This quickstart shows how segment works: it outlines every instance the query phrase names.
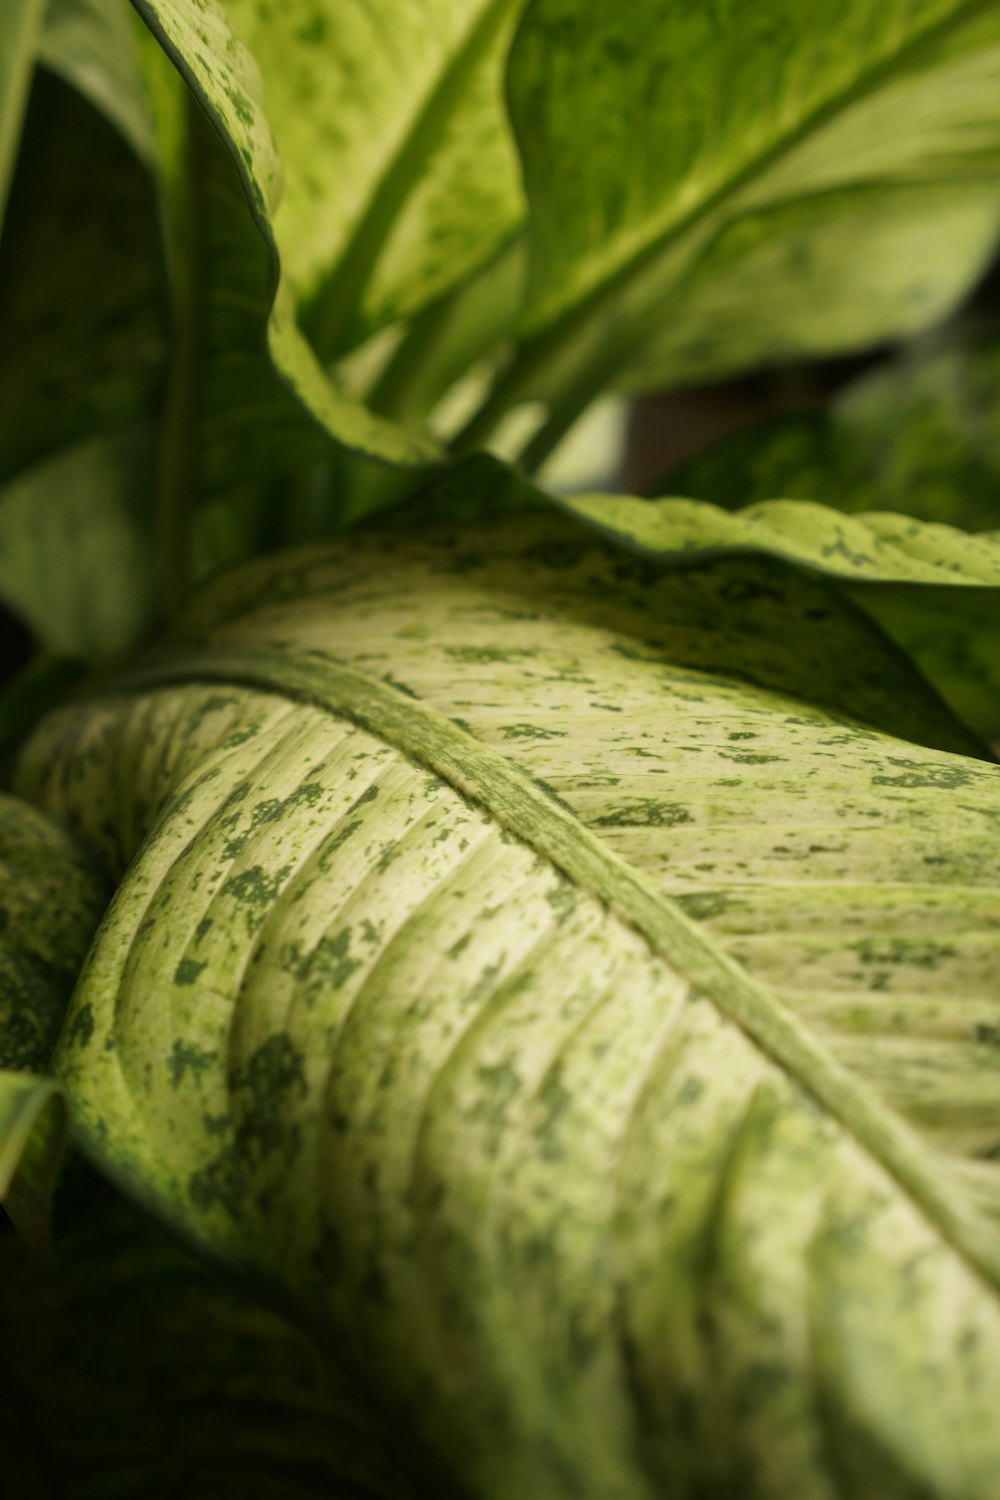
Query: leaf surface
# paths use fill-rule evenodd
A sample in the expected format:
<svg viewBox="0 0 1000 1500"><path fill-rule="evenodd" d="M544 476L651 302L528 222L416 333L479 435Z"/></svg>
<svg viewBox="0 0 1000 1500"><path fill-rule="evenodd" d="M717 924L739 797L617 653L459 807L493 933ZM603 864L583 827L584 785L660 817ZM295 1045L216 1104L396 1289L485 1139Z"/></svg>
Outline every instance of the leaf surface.
<svg viewBox="0 0 1000 1500"><path fill-rule="evenodd" d="M44 12L44 0L10 0L0 21L0 226L2 226L9 184L13 171L35 58L35 50Z"/></svg>
<svg viewBox="0 0 1000 1500"><path fill-rule="evenodd" d="M118 1200L96 1204L47 1265L24 1264L12 1243L0 1240L0 1330L7 1355L0 1381L4 1413L4 1474L9 1484L44 1498L70 1493L78 1500L106 1500L139 1493L151 1500L308 1500L404 1500L414 1492L403 1465L395 1464L393 1439L349 1382L305 1337L186 1256L164 1234Z"/></svg>
<svg viewBox="0 0 1000 1500"><path fill-rule="evenodd" d="M33 808L5 794L0 797L0 1200L26 1240L37 1247L47 1243L49 1210L66 1139L66 1112L61 1092L52 1079L39 1076L48 1067L70 991L102 909L102 886L91 865L70 836Z"/></svg>
<svg viewBox="0 0 1000 1500"><path fill-rule="evenodd" d="M199 0L192 5L175 0L137 0L136 9L167 53L217 133L229 161L202 138L194 122L186 133L195 157L186 164L196 225L189 255L201 281L185 290L190 302L182 315L202 331L194 359L204 366L206 424L204 464L208 489L242 478L270 453L285 462L297 446L306 453L330 438L356 451L402 466L423 464L439 456L436 444L376 416L354 398L324 368L298 326L292 293L282 279L274 225L281 190L282 170L262 103L260 74L256 62L230 26L226 8L215 0ZM226 460L249 447L243 472L232 473ZM175 145L185 134L175 123L170 132ZM282 466L271 456L271 472Z"/></svg>
<svg viewBox="0 0 1000 1500"><path fill-rule="evenodd" d="M1000 521L1000 346L994 338L965 336L937 340L928 347L911 351L848 384L822 413L771 420L727 437L658 483L656 492L707 500L734 509L779 497L809 499L850 513L889 510L974 531L993 530Z"/></svg>
<svg viewBox="0 0 1000 1500"><path fill-rule="evenodd" d="M153 462L153 436L146 424L92 436L35 463L0 488L0 597L29 624L37 640L50 650L87 659L116 655L135 643L150 624L153 602L151 517L146 503Z"/></svg>
<svg viewBox="0 0 1000 1500"><path fill-rule="evenodd" d="M279 1285L460 1487L477 1497L674 1495L992 1497L1000 1470L1000 1440L990 1414L1000 1368L1000 1241L997 1184L997 767L889 737L817 704L817 683L838 668L838 608L822 587L745 562L666 580L549 516L488 527L475 547L449 533L383 534L229 574L187 622L191 645L45 720L23 754L17 784L80 831L123 881L76 996L59 1059L85 1148L120 1182L213 1256ZM908 692L878 637L851 613L850 668L871 661L869 700Z"/></svg>
<svg viewBox="0 0 1000 1500"><path fill-rule="evenodd" d="M894 511L849 515L809 501L770 500L732 512L703 501L672 498L651 502L618 496L582 496L558 501L559 505L620 543L671 566L683 566L720 556L761 553L834 579L911 656L961 716L989 741L1000 737L1000 532L969 534L942 524L922 522Z"/></svg>
<svg viewBox="0 0 1000 1500"><path fill-rule="evenodd" d="M151 415L157 405L166 351L166 300L155 195L142 165L119 135L83 97L46 69L38 70L0 253L0 481L77 440Z"/></svg>
<svg viewBox="0 0 1000 1500"><path fill-rule="evenodd" d="M495 253L524 219L524 206L516 153L502 95L502 70L513 24L524 0L398 0L389 11L356 1L296 0L277 13L259 0L229 0L225 8L236 30L260 62L268 117L284 167L283 199L274 224L297 299L308 307L308 324L318 351L327 359L388 320L410 316L450 289Z"/></svg>
<svg viewBox="0 0 1000 1500"><path fill-rule="evenodd" d="M749 7L722 0L695 7L658 0L620 10L576 0L533 0L511 51L509 90L530 202L533 267L522 349L505 381L505 395L557 392L568 417L608 382L643 388L690 383L778 358L839 350L914 331L951 308L990 257L998 229L1000 11L992 0L855 0L804 7L794 0Z"/></svg>

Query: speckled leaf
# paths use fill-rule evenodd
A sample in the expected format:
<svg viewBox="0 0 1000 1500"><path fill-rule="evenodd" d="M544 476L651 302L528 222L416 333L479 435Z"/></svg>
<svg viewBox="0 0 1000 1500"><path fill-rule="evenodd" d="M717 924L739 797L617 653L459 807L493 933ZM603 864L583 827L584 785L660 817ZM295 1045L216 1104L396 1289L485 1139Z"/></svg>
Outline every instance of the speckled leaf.
<svg viewBox="0 0 1000 1500"><path fill-rule="evenodd" d="M848 640L825 587L746 561L664 579L558 518L523 516L456 544L454 533L382 534L253 566L222 579L187 622L188 645L46 718L23 752L16 784L78 829L122 882L76 994L58 1058L83 1145L103 1168L208 1253L275 1283L460 1488L476 1500L695 1497L993 1500L1000 1480L1000 1298L998 1005L1000 767L889 737L815 701L825 676L874 673L868 696L906 694L893 657L857 616Z"/></svg>
<svg viewBox="0 0 1000 1500"><path fill-rule="evenodd" d="M48 1066L62 1020L65 1005L103 907L102 882L71 836L37 811L14 798L0 794L0 1200L28 1243L44 1245L48 1231L48 1213L66 1137L65 1104L54 1080L39 1076Z"/></svg>
<svg viewBox="0 0 1000 1500"><path fill-rule="evenodd" d="M249 1301L180 1251L163 1233L119 1201L102 1201L62 1243L52 1265L25 1264L12 1243L0 1241L0 1336L6 1356L0 1374L4 1477L12 1492L77 1500L229 1500L406 1500L413 1495L409 1460L395 1461L394 1439L344 1376L301 1334Z"/></svg>
<svg viewBox="0 0 1000 1500"><path fill-rule="evenodd" d="M968 534L946 525L922 522L895 511L850 516L810 501L771 500L732 512L703 501L673 498L651 502L624 497L594 495L558 501L562 507L621 544L671 566L686 566L723 555L764 554L831 578L914 659L965 721L990 741L1000 737L1000 532Z"/></svg>
<svg viewBox="0 0 1000 1500"><path fill-rule="evenodd" d="M512 112L524 159L534 259L522 350L505 382L506 401L518 391L556 389L563 421L608 382L646 388L697 381L782 356L848 349L923 326L952 307L988 259L1000 225L1000 6L991 0L822 0L818 3L652 0L620 8L582 0L532 0L512 50L509 80Z"/></svg>
<svg viewBox="0 0 1000 1500"><path fill-rule="evenodd" d="M186 81L221 141L224 152L203 141L195 124L187 131L191 155L186 165L196 241L192 246L195 278L184 293L190 300L181 317L192 326L192 355L204 384L203 485L210 490L261 472L262 464L273 474L295 456L307 461L332 440L353 450L399 465L420 465L440 455L435 443L378 417L350 395L322 365L297 325L292 295L281 275L275 220L283 173L262 104L260 75L254 59L233 32L222 0L136 0L136 8ZM172 127L174 145L185 134Z"/></svg>
<svg viewBox="0 0 1000 1500"><path fill-rule="evenodd" d="M386 321L410 316L476 269L519 227L525 213L518 164L502 94L503 66L512 28L525 0L397 0L373 6L361 0L294 0L278 9L259 0L225 0L225 11L260 65L268 117L284 167L284 191L274 225L290 280L308 309L308 325L319 353L328 359Z"/></svg>
<svg viewBox="0 0 1000 1500"><path fill-rule="evenodd" d="M0 227L2 227L8 189L18 148L23 117L35 61L37 43L45 7L44 0L7 0L0 21Z"/></svg>

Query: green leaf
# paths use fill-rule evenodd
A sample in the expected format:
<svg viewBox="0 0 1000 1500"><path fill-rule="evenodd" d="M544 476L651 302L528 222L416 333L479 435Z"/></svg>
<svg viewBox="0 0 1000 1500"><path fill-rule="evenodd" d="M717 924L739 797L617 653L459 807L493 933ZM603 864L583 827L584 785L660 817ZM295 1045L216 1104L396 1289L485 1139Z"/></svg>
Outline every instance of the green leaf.
<svg viewBox="0 0 1000 1500"><path fill-rule="evenodd" d="M40 47L40 60L77 90L118 129L140 160L155 170L159 149L155 117L144 84L137 44L137 31L127 0L49 0Z"/></svg>
<svg viewBox="0 0 1000 1500"><path fill-rule="evenodd" d="M0 1201L25 1242L38 1252L50 1246L50 1218L56 1183L67 1141L66 1107L62 1092L53 1080L0 1070Z"/></svg>
<svg viewBox="0 0 1000 1500"><path fill-rule="evenodd" d="M329 359L388 321L412 315L447 292L500 249L525 218L517 157L502 95L502 73L511 32L525 0L395 0L390 11L375 9L359 0L299 0L276 11L261 0L226 0L226 14L261 66L268 117L284 167L284 188L276 229L290 280L307 311L307 324L319 354Z"/></svg>
<svg viewBox="0 0 1000 1500"><path fill-rule="evenodd" d="M46 649L86 658L115 655L135 643L150 623L153 603L151 518L148 506L148 485L153 466L153 436L148 426L105 432L57 451L54 456L38 461L0 489L0 598L22 616Z"/></svg>
<svg viewBox="0 0 1000 1500"><path fill-rule="evenodd" d="M627 497L594 495L560 500L557 504L619 543L670 566L689 566L715 557L750 554L769 556L832 579L911 656L961 717L988 741L1000 738L1000 533L967 534L949 526L918 521L891 511L852 516L808 501L772 500L731 512L705 502L676 498L650 502Z"/></svg>
<svg viewBox="0 0 1000 1500"><path fill-rule="evenodd" d="M849 384L823 413L771 421L728 437L660 482L658 492L714 501L731 509L778 497L806 498L850 512L891 510L973 531L995 528L1000 520L1000 347L994 338L945 339L907 354Z"/></svg>
<svg viewBox="0 0 1000 1500"><path fill-rule="evenodd" d="M8 189L16 158L25 108L35 61L35 50L44 12L44 0L8 0L0 24L0 227L2 227Z"/></svg>
<svg viewBox="0 0 1000 1500"><path fill-rule="evenodd" d="M811 6L785 0L750 7L723 0L697 6L657 0L618 9L578 0L533 0L512 49L508 87L530 204L533 268L520 350L470 439L488 428L496 413L524 395L554 396L548 431L525 452L536 464L600 387L613 383L633 389L692 383L775 359L849 349L920 329L952 308L990 257L1000 224L996 179L1000 147L1000 8L991 0L911 0L888 7L879 0L823 0Z"/></svg>
<svg viewBox="0 0 1000 1500"><path fill-rule="evenodd" d="M376 416L348 393L322 365L297 325L291 291L281 278L275 227L282 171L261 102L261 82L256 63L229 24L225 7L216 0L136 0L136 9L169 56L221 140L223 153L192 122L188 131L187 190L187 279L179 321L188 330L181 374L186 387L193 379L203 383L202 483L208 491L241 480L267 464L266 479L296 457L305 462L332 439L352 450L401 466L421 465L440 456L436 443ZM174 149L185 137L173 121L170 132ZM167 162L167 176L177 178L177 167Z"/></svg>
<svg viewBox="0 0 1000 1500"><path fill-rule="evenodd" d="M280 1288L462 1491L482 1499L729 1494L992 1500L1000 1473L1000 1433L992 1416L1000 1370L996 820L1000 814L1000 767L891 737L818 702L855 676L861 700L917 717L919 704L878 636L822 586L750 561L665 578L550 515L483 525L475 545L452 532L380 533L224 576L187 622L190 644L48 717L25 749L16 783L78 829L115 872L134 856L77 991L58 1057L82 1144L97 1162L202 1249Z"/></svg>
<svg viewBox="0 0 1000 1500"><path fill-rule="evenodd" d="M0 481L77 440L151 415L159 397L166 347L166 305L156 201L145 170L118 134L80 95L45 70L38 71L0 253Z"/></svg>
<svg viewBox="0 0 1000 1500"><path fill-rule="evenodd" d="M4 1411L4 1474L10 1486L44 1498L71 1494L75 1500L111 1500L141 1495L149 1500L307 1500L403 1500L414 1493L407 1468L397 1464L392 1435L338 1369L303 1336L235 1291L177 1249L164 1234L119 1201L100 1202L64 1241L52 1265L22 1264L12 1244L0 1242L0 1333L7 1356L0 1379L0 1398Z"/></svg>
<svg viewBox="0 0 1000 1500"><path fill-rule="evenodd" d="M103 907L102 883L72 837L34 809L12 797L0 795L0 1200L27 1242L37 1247L47 1244L49 1211L66 1138L66 1114L62 1094L53 1080L36 1075L47 1068L61 1024L65 1005Z"/></svg>

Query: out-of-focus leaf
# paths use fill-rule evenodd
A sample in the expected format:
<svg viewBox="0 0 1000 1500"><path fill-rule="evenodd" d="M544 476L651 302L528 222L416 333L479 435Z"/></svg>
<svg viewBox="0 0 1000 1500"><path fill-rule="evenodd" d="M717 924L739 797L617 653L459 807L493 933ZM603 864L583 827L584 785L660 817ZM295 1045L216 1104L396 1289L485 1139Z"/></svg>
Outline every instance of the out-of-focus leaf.
<svg viewBox="0 0 1000 1500"><path fill-rule="evenodd" d="M291 283L308 309L307 324L319 353L329 359L387 320L411 316L448 291L496 252L523 220L524 207L518 163L502 95L502 74L511 32L525 0L395 0L391 7L367 5L361 0L294 0L277 9L259 0L226 0L224 9L261 66L266 112L284 168L284 189L274 228Z"/></svg>
<svg viewBox="0 0 1000 1500"><path fill-rule="evenodd" d="M732 435L670 475L657 487L662 492L710 501L734 509L779 497L806 499L852 513L879 510L900 511L921 520L951 524L973 532L1000 525L1000 341L990 339L950 342L912 353L851 383L823 413L768 422Z"/></svg>
<svg viewBox="0 0 1000 1500"><path fill-rule="evenodd" d="M7 0L0 21L0 228L2 228L8 188L19 144L23 115L34 67L36 47L44 10L44 0Z"/></svg>
<svg viewBox="0 0 1000 1500"><path fill-rule="evenodd" d="M230 1500L406 1500L415 1493L410 1462L396 1454L393 1435L344 1376L305 1336L251 1302L179 1250L161 1231L118 1200L97 1204L60 1247L51 1265L24 1264L13 1244L0 1242L0 1335L6 1355L0 1376L5 1483L40 1500Z"/></svg>
<svg viewBox="0 0 1000 1500"><path fill-rule="evenodd" d="M512 49L508 86L531 206L532 271L521 346L486 416L526 393L554 396L548 443L604 385L644 388L691 383L782 357L849 349L923 327L952 308L990 257L1000 226L1000 6L976 0L842 1L773 0L752 7L721 0L693 6L658 0L616 8L584 0L532 0Z"/></svg>
<svg viewBox="0 0 1000 1500"><path fill-rule="evenodd" d="M149 477L153 467L153 435L147 426L100 433L37 461L0 488L0 598L23 617L40 641L49 651L87 658L114 655L134 644L149 624L153 611L152 538L148 499Z"/></svg>
<svg viewBox="0 0 1000 1500"><path fill-rule="evenodd" d="M474 544L453 531L377 535L252 566L219 580L186 624L190 644L48 717L25 749L16 783L77 827L115 873L135 854L74 998L58 1061L86 1150L122 1183L214 1256L280 1286L464 1493L485 1500L721 1495L993 1500L1000 1468L1000 1432L992 1416L1000 1365L996 820L1000 814L1000 767L890 737L858 721L860 706L917 719L928 696L874 629L816 582L750 559L665 578L553 516L483 525ZM855 677L857 711L818 708Z"/></svg>
<svg viewBox="0 0 1000 1500"><path fill-rule="evenodd" d="M0 797L0 1200L29 1245L47 1243L49 1210L66 1139L65 1104L54 1080L38 1075L47 1068L62 1021L66 1001L103 908L103 884L72 837L33 808L5 794Z"/></svg>
<svg viewBox="0 0 1000 1500"><path fill-rule="evenodd" d="M892 511L851 516L810 501L772 500L732 512L702 501L678 498L644 501L626 496L576 496L556 502L570 513L596 527L604 536L670 567L689 566L715 557L748 554L767 555L832 579L912 657L964 721L990 742L1000 737L1000 532L968 534L946 525L923 522Z"/></svg>
<svg viewBox="0 0 1000 1500"><path fill-rule="evenodd" d="M35 1249L46 1249L50 1241L50 1217L56 1182L67 1141L66 1107L62 1092L53 1080L24 1073L0 1070L0 1201L25 1242Z"/></svg>
<svg viewBox="0 0 1000 1500"><path fill-rule="evenodd" d="M166 312L156 198L147 173L119 134L73 89L41 69L36 79L0 254L0 481L92 433L151 414L161 386L166 336Z"/></svg>
<svg viewBox="0 0 1000 1500"><path fill-rule="evenodd" d="M145 89L137 45L137 29L128 0L49 0L39 51L41 61L79 91L114 124L142 161L153 169L157 164L158 148L154 118Z"/></svg>

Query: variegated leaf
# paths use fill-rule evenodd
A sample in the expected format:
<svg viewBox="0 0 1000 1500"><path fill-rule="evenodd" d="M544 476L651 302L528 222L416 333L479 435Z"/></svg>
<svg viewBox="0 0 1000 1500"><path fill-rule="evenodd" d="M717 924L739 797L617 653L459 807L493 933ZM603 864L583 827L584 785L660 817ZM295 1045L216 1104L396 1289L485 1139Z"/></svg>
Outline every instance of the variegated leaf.
<svg viewBox="0 0 1000 1500"><path fill-rule="evenodd" d="M928 702L878 635L821 586L747 561L665 579L550 516L486 527L475 546L450 532L376 536L236 572L207 595L173 653L47 717L21 756L17 785L75 826L122 882L75 997L58 1060L84 1146L101 1166L206 1252L281 1289L464 1493L486 1500L724 1495L992 1500L1000 1480L1000 1438L992 1414L1000 1367L998 975L1000 768L870 728ZM852 712L844 697L850 677L868 678Z"/></svg>
<svg viewBox="0 0 1000 1500"><path fill-rule="evenodd" d="M103 906L103 886L73 838L36 810L14 798L0 795L0 1200L29 1244L45 1244L48 1232L48 1213L66 1137L65 1107L60 1091L51 1079L39 1076L47 1070L70 992Z"/></svg>
<svg viewBox="0 0 1000 1500"><path fill-rule="evenodd" d="M1000 228L997 165L1000 158L1000 9L994 0L822 0L774 0L751 6L720 0L690 6L675 0L645 0L620 9L583 0L533 0L515 40L508 73L511 108L525 165L533 267L519 351L465 441L486 436L496 415L524 396L541 396L553 405L546 427L525 449L526 460L537 465L590 398L611 383L635 390L688 385L771 361L848 350L913 332L949 312L988 262Z"/></svg>

